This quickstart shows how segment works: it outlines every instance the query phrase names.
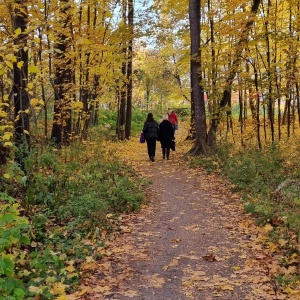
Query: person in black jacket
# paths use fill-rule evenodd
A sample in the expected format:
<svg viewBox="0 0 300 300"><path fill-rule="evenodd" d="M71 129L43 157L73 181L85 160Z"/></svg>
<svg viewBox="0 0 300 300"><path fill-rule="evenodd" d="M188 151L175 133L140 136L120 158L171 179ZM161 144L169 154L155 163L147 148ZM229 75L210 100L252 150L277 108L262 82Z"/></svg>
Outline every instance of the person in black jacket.
<svg viewBox="0 0 300 300"><path fill-rule="evenodd" d="M158 139L159 131L159 126L157 122L155 121L152 113L148 113L148 115L143 128L143 133L144 133L147 145L148 154L151 161L154 162L156 149L156 140Z"/></svg>
<svg viewBox="0 0 300 300"><path fill-rule="evenodd" d="M168 115L164 115L163 117L163 121L160 123L159 128L159 140L161 144L163 159L167 158L168 160L170 157L170 153L171 143L174 138L175 140L173 127L171 123L168 119Z"/></svg>

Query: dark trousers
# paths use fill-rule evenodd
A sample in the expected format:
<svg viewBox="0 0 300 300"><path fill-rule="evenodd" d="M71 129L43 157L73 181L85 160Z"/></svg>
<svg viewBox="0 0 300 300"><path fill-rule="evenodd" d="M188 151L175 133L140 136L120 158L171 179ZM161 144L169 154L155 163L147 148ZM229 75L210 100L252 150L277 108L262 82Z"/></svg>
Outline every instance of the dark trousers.
<svg viewBox="0 0 300 300"><path fill-rule="evenodd" d="M169 159L170 153L170 148L162 148L163 158L164 160L166 156L168 160Z"/></svg>
<svg viewBox="0 0 300 300"><path fill-rule="evenodd" d="M156 145L156 138L148 138L146 139L148 152L149 158L153 157L151 156L155 157Z"/></svg>

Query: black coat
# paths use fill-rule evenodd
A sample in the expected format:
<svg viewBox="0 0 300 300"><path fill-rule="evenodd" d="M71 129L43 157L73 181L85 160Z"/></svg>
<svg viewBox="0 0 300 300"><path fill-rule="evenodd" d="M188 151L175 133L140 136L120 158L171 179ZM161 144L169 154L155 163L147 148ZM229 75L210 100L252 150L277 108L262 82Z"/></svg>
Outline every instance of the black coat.
<svg viewBox="0 0 300 300"><path fill-rule="evenodd" d="M174 132L172 124L167 120L164 120L160 123L159 128L159 139L162 148L171 148L171 141L175 139L174 134Z"/></svg>
<svg viewBox="0 0 300 300"><path fill-rule="evenodd" d="M144 132L145 136L146 139L150 138L154 138L157 139L159 134L159 126L157 122L155 121L151 122L146 122L145 121L144 126L142 131Z"/></svg>

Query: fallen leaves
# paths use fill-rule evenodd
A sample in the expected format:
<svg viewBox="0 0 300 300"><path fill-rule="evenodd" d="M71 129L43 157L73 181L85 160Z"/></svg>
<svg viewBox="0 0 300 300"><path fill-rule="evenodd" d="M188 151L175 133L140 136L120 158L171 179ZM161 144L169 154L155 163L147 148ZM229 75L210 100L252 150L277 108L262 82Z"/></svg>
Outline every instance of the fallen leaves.
<svg viewBox="0 0 300 300"><path fill-rule="evenodd" d="M179 264L180 257L179 257L172 259L172 260L169 264L164 266L163 269L165 271L169 269L170 268L178 266Z"/></svg>
<svg viewBox="0 0 300 300"><path fill-rule="evenodd" d="M101 293L106 293L110 291L112 289L108 286L98 286L92 290L94 291L92 292Z"/></svg>
<svg viewBox="0 0 300 300"><path fill-rule="evenodd" d="M166 281L166 279L159 274L154 274L154 275L147 278L148 286L158 288L162 288Z"/></svg>
<svg viewBox="0 0 300 300"><path fill-rule="evenodd" d="M300 300L300 296L297 287L289 286L283 291L274 285L274 277L281 275L296 275L299 258L296 254L291 254L286 261L286 266L282 266L277 256L281 247L286 247L289 241L281 240L277 243L269 240L268 234L274 232L275 220L261 228L257 227L249 217L243 213L238 204L239 196L230 194L217 176L202 174L200 170L193 170L193 175L180 160L173 164L157 161L149 168L142 170L141 165L144 165L146 153L135 150L137 146L129 141L134 152L129 153L125 143L120 145L121 149L133 162L141 174L152 178L153 186L147 190L150 205L143 207L140 212L124 219L120 229L120 235L109 241L109 233L103 235L107 241L103 247L94 252L101 254L101 260L96 262L92 260L83 262L82 270L93 273L82 280L81 293L85 292L79 299L122 299L126 297L137 299L145 299L150 291L156 294L173 289L185 294L188 299L211 299L215 297L230 299L231 295L246 295L243 300L272 299L287 299ZM161 182L166 178L171 182L171 186ZM145 151L141 146L138 150ZM107 219L114 216L107 215Z"/></svg>
<svg viewBox="0 0 300 300"><path fill-rule="evenodd" d="M210 253L210 254L202 256L203 259L207 261L214 262L212 261L216 261L216 255L214 253Z"/></svg>
<svg viewBox="0 0 300 300"><path fill-rule="evenodd" d="M197 224L192 224L192 225L181 227L184 228L186 230L190 231L197 232L201 230L201 227Z"/></svg>
<svg viewBox="0 0 300 300"><path fill-rule="evenodd" d="M128 290L122 293L121 294L127 297L133 297L138 296L138 292L134 290Z"/></svg>

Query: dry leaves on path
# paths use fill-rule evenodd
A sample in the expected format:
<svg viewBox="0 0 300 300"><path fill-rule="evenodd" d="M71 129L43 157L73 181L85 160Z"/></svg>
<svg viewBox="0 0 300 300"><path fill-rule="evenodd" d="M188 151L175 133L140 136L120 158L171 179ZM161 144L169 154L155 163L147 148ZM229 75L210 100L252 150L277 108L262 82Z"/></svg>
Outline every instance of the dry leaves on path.
<svg viewBox="0 0 300 300"><path fill-rule="evenodd" d="M219 176L206 174L200 170L190 170L182 156L186 151L183 136L177 135L177 149L169 161L163 160L158 146L155 163L147 161L146 146L135 141L120 143L120 152L125 161L133 165L140 174L151 179L152 183L147 190L148 203L138 212L121 217L122 227L122 234L102 249L97 249L102 255L101 262L94 262L97 266L90 271L82 281L80 294L73 295L68 299L108 299L121 300L132 299L136 300L217 299L229 300L282 299L300 299L300 294L295 290L282 291L277 286L272 276L279 264L272 255L271 247L266 247L262 242L271 228L258 228L239 206L239 196L231 193Z"/></svg>

